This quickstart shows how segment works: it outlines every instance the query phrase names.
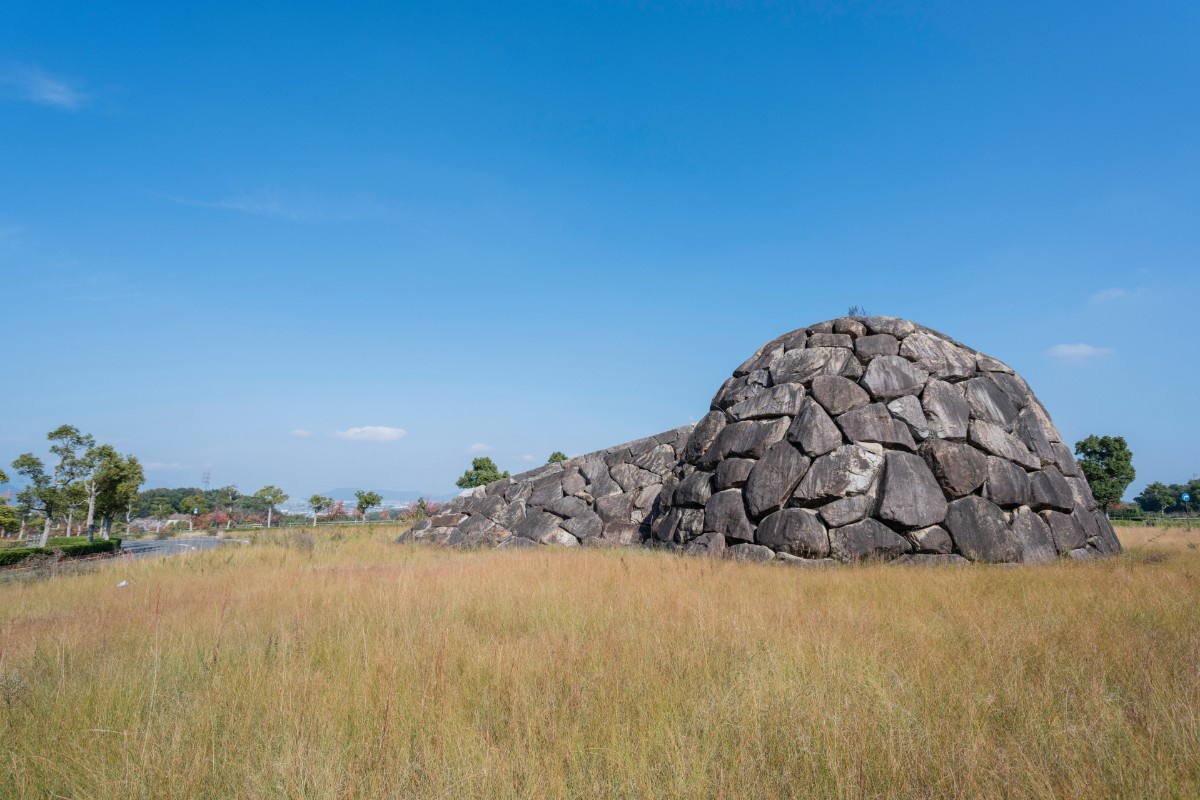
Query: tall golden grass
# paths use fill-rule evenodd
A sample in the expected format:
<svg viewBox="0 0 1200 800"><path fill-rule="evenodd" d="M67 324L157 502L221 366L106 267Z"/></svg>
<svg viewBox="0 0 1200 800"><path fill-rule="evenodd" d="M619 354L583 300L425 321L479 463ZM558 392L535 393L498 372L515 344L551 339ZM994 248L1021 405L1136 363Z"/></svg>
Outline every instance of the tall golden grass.
<svg viewBox="0 0 1200 800"><path fill-rule="evenodd" d="M396 531L338 541L285 536L171 559L107 564L85 575L0 585L0 796L33 798L816 797L1143 798L1200 796L1200 554L1186 542L1150 545L1108 562L1031 567L902 568L881 565L811 570L721 562L636 550L439 551L389 544Z"/></svg>

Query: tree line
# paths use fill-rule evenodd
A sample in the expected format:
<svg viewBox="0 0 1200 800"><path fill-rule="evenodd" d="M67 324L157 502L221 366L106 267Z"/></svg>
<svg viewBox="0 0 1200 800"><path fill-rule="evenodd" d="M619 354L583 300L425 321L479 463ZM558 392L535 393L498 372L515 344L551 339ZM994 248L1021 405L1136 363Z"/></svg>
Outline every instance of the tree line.
<svg viewBox="0 0 1200 800"><path fill-rule="evenodd" d="M27 523L41 519L42 528L37 546L46 547L55 522L64 522L68 534L80 519L90 542L98 532L104 539L110 537L114 521L123 513L128 518L144 477L143 468L135 456L121 454L110 445L97 443L92 435L82 433L75 426L63 425L47 434L49 458L45 460L31 452L21 454L10 464L15 473L28 482L16 495L17 506L0 505L0 527L6 534L17 528L24 539ZM0 469L0 482L8 482L9 476Z"/></svg>

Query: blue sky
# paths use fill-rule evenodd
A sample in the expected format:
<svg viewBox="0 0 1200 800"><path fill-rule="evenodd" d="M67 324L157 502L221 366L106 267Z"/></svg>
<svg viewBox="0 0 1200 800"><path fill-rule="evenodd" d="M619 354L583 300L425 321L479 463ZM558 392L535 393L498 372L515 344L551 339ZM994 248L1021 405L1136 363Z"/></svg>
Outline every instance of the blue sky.
<svg viewBox="0 0 1200 800"><path fill-rule="evenodd" d="M1200 6L1193 2L1135 4L789 3L726 2L46 3L9 0L0 29L0 291L7 380L0 394L0 462L44 445L45 431L69 421L145 461L150 485L197 485L202 472L248 491L275 482L297 496L341 485L446 492L477 451L517 472L556 450L580 453L696 420L721 381L765 339L858 306L923 322L1010 363L1028 379L1068 441L1093 433L1125 435L1134 451L1139 480L1185 481L1198 471L1196 301L1200 280Z"/></svg>

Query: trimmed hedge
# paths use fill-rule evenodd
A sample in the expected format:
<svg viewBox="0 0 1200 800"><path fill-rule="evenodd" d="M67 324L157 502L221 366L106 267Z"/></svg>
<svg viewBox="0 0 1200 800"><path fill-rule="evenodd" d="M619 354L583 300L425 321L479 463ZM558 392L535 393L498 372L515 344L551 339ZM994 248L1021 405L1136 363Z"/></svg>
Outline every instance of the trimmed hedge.
<svg viewBox="0 0 1200 800"><path fill-rule="evenodd" d="M0 550L0 566L9 566L19 563L32 556L41 554L54 556L60 558L76 558L100 553L115 552L120 548L121 540L116 538L105 540L97 540L92 542L82 541L74 543L43 548L39 547L32 547L12 548Z"/></svg>

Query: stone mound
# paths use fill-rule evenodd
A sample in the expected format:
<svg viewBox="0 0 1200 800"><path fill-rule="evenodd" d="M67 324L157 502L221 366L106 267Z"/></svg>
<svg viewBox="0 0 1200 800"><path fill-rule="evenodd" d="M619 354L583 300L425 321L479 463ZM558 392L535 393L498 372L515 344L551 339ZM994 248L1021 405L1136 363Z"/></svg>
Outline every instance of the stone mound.
<svg viewBox="0 0 1200 800"><path fill-rule="evenodd" d="M907 563L1039 563L1059 558L1089 559L1121 552L1119 542L1071 454L1029 386L1008 366L921 325L891 317L846 317L791 332L760 347L718 390L706 415L697 424L544 467L465 492L400 539L457 546L646 545L675 548L687 553L810 566L878 558Z"/></svg>

